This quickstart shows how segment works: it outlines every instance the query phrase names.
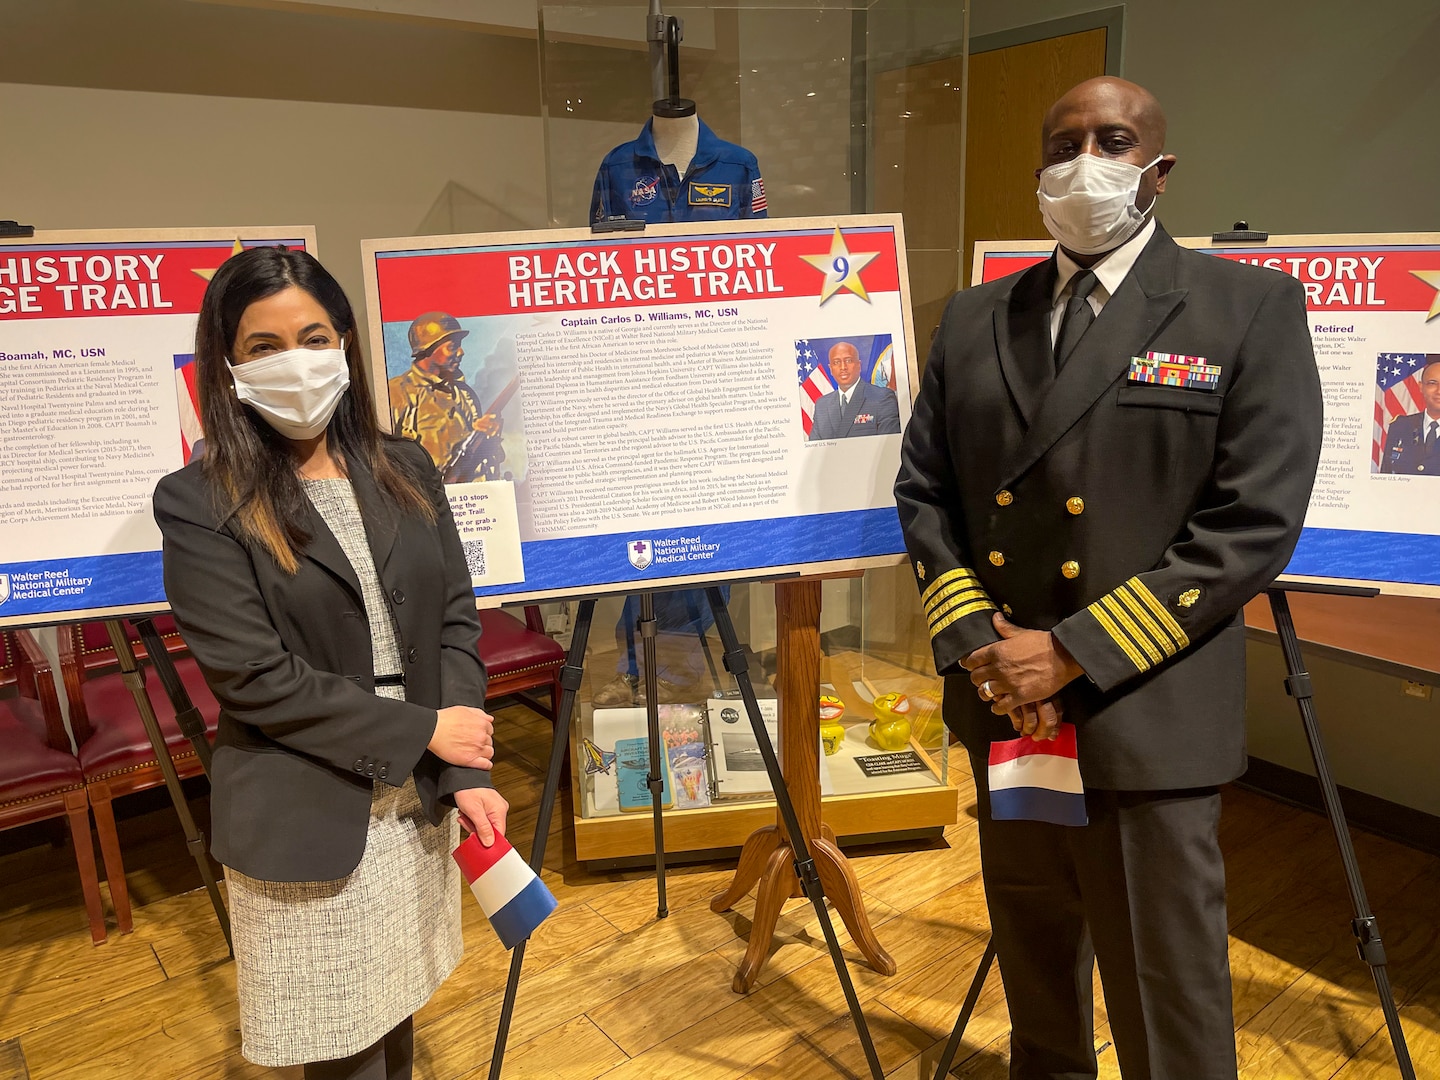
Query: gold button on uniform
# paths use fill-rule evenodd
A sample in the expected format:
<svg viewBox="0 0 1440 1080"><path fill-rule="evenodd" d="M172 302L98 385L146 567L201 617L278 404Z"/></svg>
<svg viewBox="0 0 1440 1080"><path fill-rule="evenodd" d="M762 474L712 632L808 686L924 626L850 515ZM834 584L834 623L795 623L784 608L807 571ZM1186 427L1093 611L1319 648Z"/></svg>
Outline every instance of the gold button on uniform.
<svg viewBox="0 0 1440 1080"><path fill-rule="evenodd" d="M1080 566L1078 562L1073 560L1069 560L1062 564L1061 571L1062 575L1068 579L1073 579L1078 577L1080 573Z"/></svg>
<svg viewBox="0 0 1440 1080"><path fill-rule="evenodd" d="M1005 559L1004 554L997 550L993 550L989 552L988 558L991 564L998 567L1004 565Z"/></svg>
<svg viewBox="0 0 1440 1080"><path fill-rule="evenodd" d="M996 502L999 506L1004 507L1011 505L1014 500L1013 494L1008 490L1002 490L996 494L995 498Z"/></svg>
<svg viewBox="0 0 1440 1080"><path fill-rule="evenodd" d="M1083 499L1079 497L1070 497L1066 503L1066 508L1069 513L1076 516L1082 514L1085 508L1085 504Z"/></svg>
<svg viewBox="0 0 1440 1080"><path fill-rule="evenodd" d="M1002 610L1003 614L1007 617L1013 616L1013 611L1010 605L1006 604L1002 604Z"/></svg>

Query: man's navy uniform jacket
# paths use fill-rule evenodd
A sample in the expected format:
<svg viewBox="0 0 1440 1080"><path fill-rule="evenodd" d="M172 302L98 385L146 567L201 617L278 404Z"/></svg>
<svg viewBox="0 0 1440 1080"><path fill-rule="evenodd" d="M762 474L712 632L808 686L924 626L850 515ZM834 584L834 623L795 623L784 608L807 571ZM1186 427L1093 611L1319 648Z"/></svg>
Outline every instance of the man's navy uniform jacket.
<svg viewBox="0 0 1440 1080"><path fill-rule="evenodd" d="M683 178L673 166L661 162L657 155L651 121L647 120L638 138L615 148L604 158L597 173L591 203L592 222L609 217L625 217L653 223L726 220L767 217L763 182L756 157L743 147L720 139L700 120L696 152Z"/></svg>
<svg viewBox="0 0 1440 1080"><path fill-rule="evenodd" d="M889 389L859 379L854 385L850 403L842 411L838 389L822 396L816 401L809 441L883 434L895 434L901 431L897 395Z"/></svg>
<svg viewBox="0 0 1440 1080"><path fill-rule="evenodd" d="M939 328L905 437L896 489L898 509L929 624L936 668L945 677L944 720L982 758L991 741L1015 737L1009 721L980 700L959 662L974 650L999 638L991 620L997 607L1020 627L1052 631L1087 673L1062 691L1066 719L1076 722L1081 774L1087 788L1162 791L1231 781L1245 769L1243 605L1284 570L1302 528L1322 440L1322 400L1301 285L1290 276L1182 249L1158 226L1136 263L1056 376L1050 334L1056 260L954 295ZM1221 369L1217 386L1208 390L1130 382L1130 360L1151 351L1197 356Z"/></svg>

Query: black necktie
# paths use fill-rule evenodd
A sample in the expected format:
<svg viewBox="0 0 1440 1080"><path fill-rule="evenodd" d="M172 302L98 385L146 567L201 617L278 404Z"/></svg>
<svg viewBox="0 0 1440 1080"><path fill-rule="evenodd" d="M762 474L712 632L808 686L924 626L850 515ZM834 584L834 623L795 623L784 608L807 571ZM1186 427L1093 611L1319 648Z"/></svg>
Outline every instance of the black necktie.
<svg viewBox="0 0 1440 1080"><path fill-rule="evenodd" d="M1072 279L1069 296L1058 333L1054 352L1057 371L1062 367L1086 331L1097 317L1087 298L1099 283L1096 275L1091 270L1082 270Z"/></svg>
<svg viewBox="0 0 1440 1080"><path fill-rule="evenodd" d="M1424 444L1427 450L1435 443L1438 422L1434 420L1430 420L1426 436L1425 435Z"/></svg>

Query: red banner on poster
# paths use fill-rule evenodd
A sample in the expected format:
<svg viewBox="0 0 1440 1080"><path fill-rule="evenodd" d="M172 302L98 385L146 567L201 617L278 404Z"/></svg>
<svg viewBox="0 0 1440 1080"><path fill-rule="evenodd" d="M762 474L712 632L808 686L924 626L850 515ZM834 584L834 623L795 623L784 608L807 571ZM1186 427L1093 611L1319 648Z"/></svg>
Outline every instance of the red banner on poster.
<svg viewBox="0 0 1440 1080"><path fill-rule="evenodd" d="M14 245L0 248L0 317L5 320L197 313L208 282L224 260L245 247L279 244L304 249L303 239L255 242L181 241L170 244L141 244L107 243L60 245Z"/></svg>
<svg viewBox="0 0 1440 1080"><path fill-rule="evenodd" d="M376 259L384 322L407 321L428 310L443 309L460 318L534 312L587 310L624 304L655 305L821 296L829 277L847 278L853 268L862 288L877 292L896 292L899 276L891 230L863 228L777 232L739 238L721 235L646 239L634 236L585 244L543 243L490 250L423 254L396 251Z"/></svg>

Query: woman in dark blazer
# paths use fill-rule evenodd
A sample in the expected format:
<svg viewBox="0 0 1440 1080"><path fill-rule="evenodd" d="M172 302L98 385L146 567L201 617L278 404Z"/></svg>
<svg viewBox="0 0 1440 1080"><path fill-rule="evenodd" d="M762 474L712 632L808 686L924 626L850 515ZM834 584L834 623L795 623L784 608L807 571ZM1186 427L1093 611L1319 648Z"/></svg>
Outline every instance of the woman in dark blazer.
<svg viewBox="0 0 1440 1080"><path fill-rule="evenodd" d="M207 289L197 325L196 359L205 457L160 481L153 500L163 537L166 594L182 632L221 707L213 767L213 853L227 867L244 1055L261 1066L305 1065L305 1077L409 1077L413 1045L412 1016L461 958L459 879L451 856L461 823L488 844L504 827L507 804L492 787L493 722L482 710L487 676L476 651L479 628L468 571L439 476L420 446L379 432L351 308L336 280L305 252L269 247L240 252L224 263Z"/></svg>

